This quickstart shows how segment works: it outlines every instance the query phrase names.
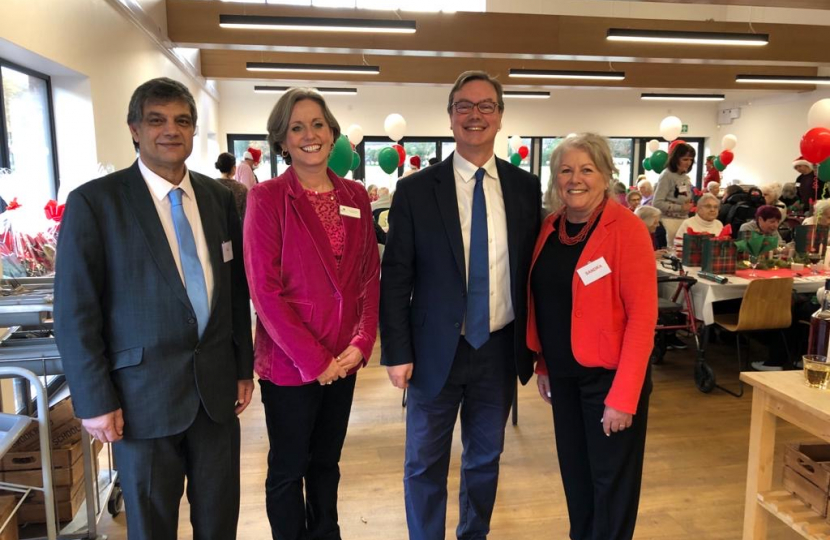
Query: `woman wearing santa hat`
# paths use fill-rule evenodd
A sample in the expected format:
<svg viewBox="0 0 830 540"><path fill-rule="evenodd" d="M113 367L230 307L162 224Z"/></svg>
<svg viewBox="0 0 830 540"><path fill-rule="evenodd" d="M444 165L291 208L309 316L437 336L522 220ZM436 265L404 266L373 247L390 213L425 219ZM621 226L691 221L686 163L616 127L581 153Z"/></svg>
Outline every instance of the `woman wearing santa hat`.
<svg viewBox="0 0 830 540"><path fill-rule="evenodd" d="M793 163L793 167L800 174L795 181L798 191L799 198L803 206L805 211L810 209L810 200L816 200L821 197L821 189L818 185L817 178L813 169L813 165L802 156L799 156Z"/></svg>
<svg viewBox="0 0 830 540"><path fill-rule="evenodd" d="M406 177L420 170L421 162L420 156L415 155L410 158L409 163L409 169L402 174L401 178Z"/></svg>
<svg viewBox="0 0 830 540"><path fill-rule="evenodd" d="M259 165L263 151L253 147L249 147L243 155L243 161L237 165L237 169L235 177L236 180L250 189L255 185L259 183L254 171Z"/></svg>

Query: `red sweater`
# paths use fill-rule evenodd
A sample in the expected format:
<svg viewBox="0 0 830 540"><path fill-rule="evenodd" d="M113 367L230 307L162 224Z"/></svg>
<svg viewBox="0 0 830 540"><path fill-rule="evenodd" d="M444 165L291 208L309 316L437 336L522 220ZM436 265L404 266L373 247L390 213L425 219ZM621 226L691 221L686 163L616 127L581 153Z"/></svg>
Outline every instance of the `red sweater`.
<svg viewBox="0 0 830 540"><path fill-rule="evenodd" d="M573 294L571 344L576 361L587 367L599 367L617 371L611 390L605 400L606 405L627 413L635 414L653 345L655 328L657 321L657 288L652 243L645 225L637 216L615 202L609 200L597 226L587 243L577 265L577 269L603 256L611 271L610 274L586 286L575 272L571 289ZM541 346L536 325L533 295L529 288L527 346L537 353L536 373L547 374L547 369L541 354ZM535 247L531 271L550 234L554 233L558 214L552 214L544 222Z"/></svg>

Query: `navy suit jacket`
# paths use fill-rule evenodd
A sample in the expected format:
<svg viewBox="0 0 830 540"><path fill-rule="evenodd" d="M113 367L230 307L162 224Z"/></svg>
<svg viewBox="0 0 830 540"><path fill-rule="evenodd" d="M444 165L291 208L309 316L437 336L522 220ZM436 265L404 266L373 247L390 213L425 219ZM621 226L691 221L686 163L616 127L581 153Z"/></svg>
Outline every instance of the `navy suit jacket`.
<svg viewBox="0 0 830 540"><path fill-rule="evenodd" d="M389 230L382 263L380 317L382 364L389 366L414 363L410 384L429 397L435 397L444 386L454 359L466 310L466 269L453 166L453 155L443 161L398 181L389 216ZM527 313L527 281L534 247L541 222L541 192L539 178L502 160L497 158L497 168L505 203L512 303L515 315L514 334L514 358L518 375L523 384L530 379L533 369L532 357L525 340Z"/></svg>
<svg viewBox="0 0 830 540"><path fill-rule="evenodd" d="M253 378L253 358L249 298L242 257L241 227L231 192L215 180L190 171L212 265L214 285L210 319L200 340L193 311L149 190L136 163L131 167L82 185L70 193L61 226L56 263L54 319L56 338L78 418L91 418L122 408L125 422L124 435L130 438L157 438L179 433L191 426L201 404L214 422L225 422L233 419L238 380ZM224 263L221 244L232 241L233 259Z"/></svg>

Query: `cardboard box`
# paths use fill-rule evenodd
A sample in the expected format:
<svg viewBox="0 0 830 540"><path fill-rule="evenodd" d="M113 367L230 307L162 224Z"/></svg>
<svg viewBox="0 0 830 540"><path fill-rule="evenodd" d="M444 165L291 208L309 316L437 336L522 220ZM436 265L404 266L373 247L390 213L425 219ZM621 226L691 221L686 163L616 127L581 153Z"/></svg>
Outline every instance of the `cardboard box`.
<svg viewBox="0 0 830 540"><path fill-rule="evenodd" d="M0 461L0 471L32 470L41 468L42 458L42 453L38 450L34 451L20 452L9 451ZM52 464L53 468L68 468L78 460L82 455L82 444L79 437L73 444L65 448L53 448L52 455Z"/></svg>
<svg viewBox="0 0 830 540"><path fill-rule="evenodd" d="M77 459L70 467L53 469L53 484L55 487L64 486L75 486L82 482L83 478L83 459ZM21 485L43 487L43 480L41 468L35 470L28 470L6 471L0 472L0 477L2 481Z"/></svg>
<svg viewBox="0 0 830 540"><path fill-rule="evenodd" d="M61 501L57 501L57 514L59 521L64 522L71 521L85 499L85 492L84 483L82 482L73 489L69 500ZM21 507L18 512L18 520L22 523L45 523L45 505L40 502L32 502L26 501Z"/></svg>
<svg viewBox="0 0 830 540"><path fill-rule="evenodd" d="M80 421L75 418L71 397L61 401L51 408L49 413L50 425L52 433L52 447L56 448L71 445L71 441L66 437L70 437L72 433L77 432L77 436L80 437ZM40 446L39 433L39 426L38 422L32 422L26 430L18 439L10 450L15 452L34 451L38 450ZM67 427L70 422L72 427Z"/></svg>
<svg viewBox="0 0 830 540"><path fill-rule="evenodd" d="M17 497L11 495L0 497L0 526L4 523L15 507L17 502ZM0 533L0 540L18 540L18 518L15 514L4 529Z"/></svg>

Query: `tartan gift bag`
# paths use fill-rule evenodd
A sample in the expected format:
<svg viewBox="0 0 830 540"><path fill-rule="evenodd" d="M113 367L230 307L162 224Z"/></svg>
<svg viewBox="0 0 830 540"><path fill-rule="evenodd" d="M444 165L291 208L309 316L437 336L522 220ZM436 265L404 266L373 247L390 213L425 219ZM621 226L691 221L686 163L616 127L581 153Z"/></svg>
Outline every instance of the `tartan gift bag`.
<svg viewBox="0 0 830 540"><path fill-rule="evenodd" d="M704 239L712 237L714 235L707 233L686 233L683 235L682 254L682 262L684 266L692 266L696 267L701 266L702 251Z"/></svg>
<svg viewBox="0 0 830 540"><path fill-rule="evenodd" d="M731 238L708 238L703 242L702 257L702 270L716 274L736 274L737 249Z"/></svg>
<svg viewBox="0 0 830 540"><path fill-rule="evenodd" d="M795 249L798 254L806 254L810 252L818 252L821 246L827 247L829 228L825 226L811 225L800 225L795 228L794 238L795 242Z"/></svg>

